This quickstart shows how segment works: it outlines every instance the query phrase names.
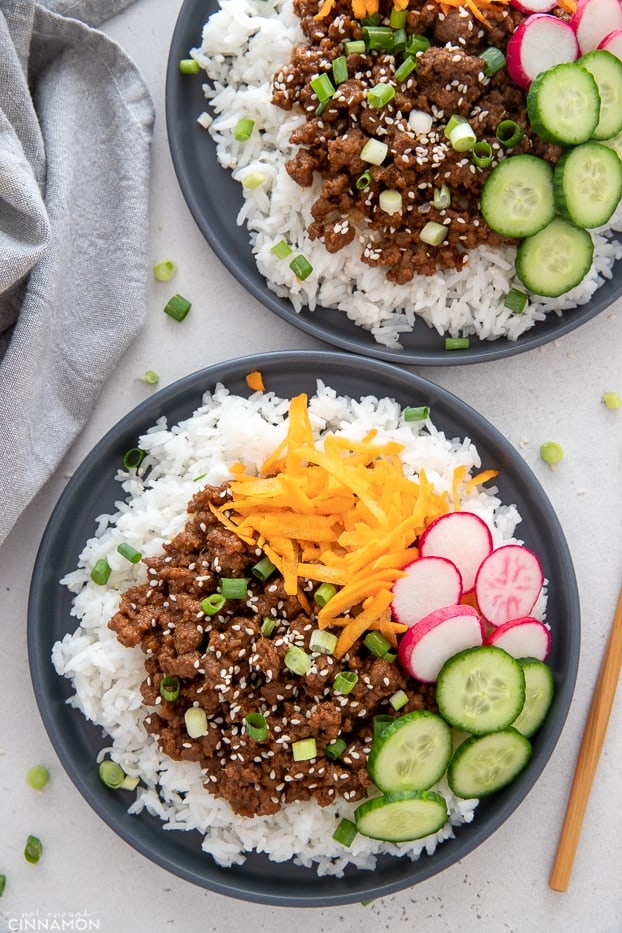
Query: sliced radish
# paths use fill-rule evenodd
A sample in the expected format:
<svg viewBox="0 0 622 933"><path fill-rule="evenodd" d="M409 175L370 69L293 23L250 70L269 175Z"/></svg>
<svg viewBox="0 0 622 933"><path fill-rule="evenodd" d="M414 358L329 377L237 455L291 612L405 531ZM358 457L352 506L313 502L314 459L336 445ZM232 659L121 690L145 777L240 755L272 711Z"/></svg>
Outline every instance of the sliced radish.
<svg viewBox="0 0 622 933"><path fill-rule="evenodd" d="M409 674L421 682L431 683L435 681L445 661L464 649L482 645L484 636L484 627L480 616L472 607L461 605L440 608L431 613L409 629L401 638L398 649L398 661Z"/></svg>
<svg viewBox="0 0 622 933"><path fill-rule="evenodd" d="M621 60L622 60L622 28L614 30L610 33L599 43L598 48L608 51L613 54Z"/></svg>
<svg viewBox="0 0 622 933"><path fill-rule="evenodd" d="M622 28L622 6L619 0L577 0L576 8L570 19L570 26L575 32L581 54L597 48L602 40L615 30Z"/></svg>
<svg viewBox="0 0 622 933"><path fill-rule="evenodd" d="M575 61L579 54L578 42L574 31L569 24L555 16L545 13L535 13L521 22L512 35L507 45L506 56L508 73L514 82L525 90L539 73L561 63Z"/></svg>
<svg viewBox="0 0 622 933"><path fill-rule="evenodd" d="M510 0L512 6L520 11L526 14L541 13L545 13L549 12L558 5L558 0Z"/></svg>
<svg viewBox="0 0 622 933"><path fill-rule="evenodd" d="M516 544L502 546L493 551L483 562L478 571L475 583L475 593L478 605L484 618L493 625L498 626L512 619L527 615L531 612L541 591L544 579L540 562L536 555L526 547Z"/></svg>
<svg viewBox="0 0 622 933"><path fill-rule="evenodd" d="M399 578L393 586L394 597L391 607L394 616L397 621L410 627L434 610L446 606L458 604L462 595L462 578L455 564L443 557L430 556L417 559L404 568L406 576Z"/></svg>
<svg viewBox="0 0 622 933"><path fill-rule="evenodd" d="M444 514L432 522L426 529L420 539L420 557L438 556L444 557L454 563L461 575L464 595L473 589L476 573L483 559L491 552L493 544L490 530L485 522L475 514L463 510Z"/></svg>
<svg viewBox="0 0 622 933"><path fill-rule="evenodd" d="M484 644L500 647L516 659L529 657L543 662L549 654L551 639L549 629L539 620L531 616L523 616L506 622L496 628L485 640Z"/></svg>

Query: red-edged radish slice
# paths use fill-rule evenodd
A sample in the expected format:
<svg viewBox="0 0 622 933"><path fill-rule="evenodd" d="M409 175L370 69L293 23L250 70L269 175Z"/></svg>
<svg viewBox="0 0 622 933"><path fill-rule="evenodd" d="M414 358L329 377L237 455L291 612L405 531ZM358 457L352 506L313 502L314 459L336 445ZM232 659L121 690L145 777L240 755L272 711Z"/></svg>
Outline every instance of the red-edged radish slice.
<svg viewBox="0 0 622 933"><path fill-rule="evenodd" d="M545 13L535 13L521 22L512 35L507 45L506 56L508 74L517 85L524 89L528 87L539 73L561 63L575 61L579 54L579 49L576 34L569 24L555 16Z"/></svg>
<svg viewBox="0 0 622 933"><path fill-rule="evenodd" d="M571 28L575 31L579 48L581 54L597 48L602 40L613 31L622 28L622 6L619 0L577 0L577 4L569 22Z"/></svg>
<svg viewBox="0 0 622 933"><path fill-rule="evenodd" d="M531 616L526 616L510 620L497 627L483 642L487 645L495 645L503 649L516 659L529 657L541 661L545 661L550 649L551 638L549 630L541 621Z"/></svg>
<svg viewBox="0 0 622 933"><path fill-rule="evenodd" d="M459 603L462 595L462 579L458 568L450 561L443 557L430 556L419 558L402 569L407 573L393 584L394 599L390 607L397 622L411 626L436 609Z"/></svg>
<svg viewBox="0 0 622 933"><path fill-rule="evenodd" d="M544 579L540 562L536 555L526 547L516 544L509 544L496 548L481 564L475 582L475 593L478 605L484 618L493 625L498 626L512 619L527 615L531 612L541 591Z"/></svg>
<svg viewBox="0 0 622 933"><path fill-rule="evenodd" d="M435 681L445 661L464 649L482 645L484 636L484 627L480 616L473 607L461 605L440 608L429 614L408 630L401 638L398 649L398 660L404 670L421 682L431 683Z"/></svg>
<svg viewBox="0 0 622 933"><path fill-rule="evenodd" d="M541 13L545 13L549 12L558 5L558 0L510 0L510 2L513 7L526 14Z"/></svg>
<svg viewBox="0 0 622 933"><path fill-rule="evenodd" d="M429 525L421 536L419 545L421 557L435 556L444 557L454 563L458 569L462 578L463 594L472 591L477 571L483 559L491 552L493 544L490 530L485 522L475 514L464 511L445 513Z"/></svg>
<svg viewBox="0 0 622 933"><path fill-rule="evenodd" d="M621 60L622 60L622 28L614 30L605 37L598 45L598 49L609 51Z"/></svg>

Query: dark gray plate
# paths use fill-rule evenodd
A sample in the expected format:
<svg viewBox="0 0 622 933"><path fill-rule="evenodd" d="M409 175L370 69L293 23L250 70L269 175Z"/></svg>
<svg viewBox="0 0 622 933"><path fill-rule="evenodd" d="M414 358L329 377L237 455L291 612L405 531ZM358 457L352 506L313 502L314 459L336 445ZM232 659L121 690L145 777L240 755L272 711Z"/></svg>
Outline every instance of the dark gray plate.
<svg viewBox="0 0 622 933"><path fill-rule="evenodd" d="M550 758L569 710L577 671L580 641L580 617L576 583L570 554L556 515L537 480L509 442L479 414L442 388L391 365L338 352L295 351L264 354L222 363L191 375L153 395L122 419L92 450L70 480L51 517L41 543L32 578L28 616L28 643L31 674L40 712L53 745L71 779L89 804L116 833L154 862L195 884L238 898L277 905L326 906L372 899L411 886L445 869L486 840L522 802ZM484 467L500 469L498 484L503 501L516 503L522 515L521 536L541 558L545 575L550 582L549 615L553 636L550 660L557 688L553 709L534 741L534 754L527 768L513 784L479 806L473 823L458 829L455 838L440 845L434 854L414 862L391 857L381 857L375 872L348 870L343 878L317 877L313 870L273 862L252 853L243 866L221 869L201 850L199 833L163 831L159 820L145 813L130 817L126 811L132 795L110 791L99 780L95 763L97 751L105 744L101 731L66 703L72 689L69 682L55 673L50 658L53 643L75 628L75 619L70 616L71 594L57 582L77 565L78 555L95 528L96 515L111 511L122 490L113 478L125 452L136 445L138 437L163 414L171 425L190 415L200 403L203 392L221 381L237 394L249 394L244 374L261 369L268 388L287 398L301 391L314 392L318 377L341 393L356 397L367 394L394 396L402 405L429 405L435 424L451 437L468 435L478 447Z"/></svg>
<svg viewBox="0 0 622 933"><path fill-rule="evenodd" d="M513 355L540 346L569 332L600 313L622 294L622 262L616 263L613 278L605 283L588 304L564 312L562 318L552 314L515 341L506 340L482 341L471 337L469 350L446 352L443 337L420 321L414 332L402 335L403 350L389 349L378 344L369 333L348 320L343 312L322 308L312 311L305 309L297 314L288 300L280 298L270 290L256 268L246 228L237 226L236 217L242 204L241 186L217 162L215 147L210 136L195 120L207 106L202 90L206 75L181 75L178 66L179 60L188 57L189 50L200 45L203 23L217 7L217 0L184 0L171 42L166 82L166 120L171 154L180 187L193 217L211 248L245 289L279 317L305 332L336 347L368 356L404 364L427 365L455 365L481 362Z"/></svg>

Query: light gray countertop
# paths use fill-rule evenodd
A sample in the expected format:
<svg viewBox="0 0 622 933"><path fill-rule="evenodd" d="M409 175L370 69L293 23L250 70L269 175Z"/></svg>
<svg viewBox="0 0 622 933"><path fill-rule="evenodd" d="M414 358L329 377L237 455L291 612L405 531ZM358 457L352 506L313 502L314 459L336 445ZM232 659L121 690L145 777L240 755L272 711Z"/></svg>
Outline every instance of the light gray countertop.
<svg viewBox="0 0 622 933"><path fill-rule="evenodd" d="M418 373L444 386L481 412L516 445L543 485L559 517L574 560L582 609L582 650L575 694L563 734L539 781L514 815L485 843L459 863L415 887L364 906L297 910L254 905L202 890L164 871L121 841L87 805L64 772L42 726L31 684L26 649L26 618L29 580L37 548L48 518L71 473L98 439L152 390L137 378L148 368L159 372L161 387L192 371L228 358L266 350L319 347L318 342L280 320L247 294L206 246L181 196L168 152L164 114L164 80L167 51L181 0L139 0L105 28L138 62L152 91L157 112L153 152L150 243L152 260L171 257L180 263L175 289L193 299L193 309L181 328L161 313L163 286L152 283L148 321L101 395L89 423L54 476L23 515L0 551L3 715L0 719L0 868L10 879L0 905L0 929L100 929L108 933L176 930L227 933L247 928L274 933L304 931L417 929L425 932L527 933L581 931L616 933L622 932L622 831L620 777L622 770L622 698L615 703L581 836L569 890L562 894L551 891L548 882L580 740L622 579L622 528L619 496L622 476L622 411L608 411L600 401L603 390L622 390L622 303L549 346L500 361L463 367L419 368ZM36 867L26 863L22 855L24 838L33 831L45 841L45 856ZM35 763L47 764L52 779L40 795L25 785L24 774ZM539 445L554 438L565 450L564 461L553 471L538 459Z"/></svg>

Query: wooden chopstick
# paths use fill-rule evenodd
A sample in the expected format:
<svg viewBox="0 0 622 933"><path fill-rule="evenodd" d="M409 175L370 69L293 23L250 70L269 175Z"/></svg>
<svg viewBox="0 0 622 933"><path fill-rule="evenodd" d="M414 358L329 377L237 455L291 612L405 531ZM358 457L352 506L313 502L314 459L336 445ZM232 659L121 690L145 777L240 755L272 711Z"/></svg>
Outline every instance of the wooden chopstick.
<svg viewBox="0 0 622 933"><path fill-rule="evenodd" d="M622 592L621 588L611 627L607 645L590 705L567 806L566 813L548 886L561 893L567 890L587 804L605 736L622 665Z"/></svg>

